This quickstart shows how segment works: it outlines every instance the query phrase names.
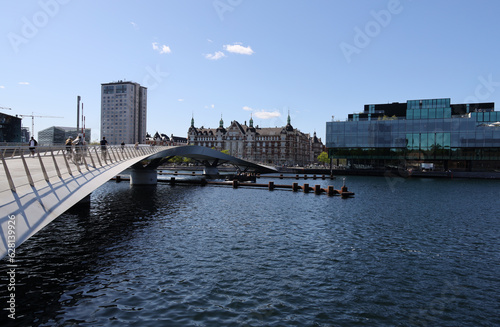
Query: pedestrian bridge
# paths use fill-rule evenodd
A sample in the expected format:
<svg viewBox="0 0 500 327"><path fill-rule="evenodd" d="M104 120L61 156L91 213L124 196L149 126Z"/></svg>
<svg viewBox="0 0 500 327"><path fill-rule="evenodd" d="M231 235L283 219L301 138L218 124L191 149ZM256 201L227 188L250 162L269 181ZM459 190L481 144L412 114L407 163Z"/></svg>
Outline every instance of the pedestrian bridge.
<svg viewBox="0 0 500 327"><path fill-rule="evenodd" d="M243 169L262 173L276 171L272 168L245 161L205 147L195 146L108 146L107 151L103 153L98 145L73 149L69 152L63 147L38 147L32 152L26 147L0 147L0 230L0 259L7 255L14 256L14 249L71 207L85 198L93 191L116 175L131 167L131 184L156 184L156 168L170 158L174 156L188 157L204 164L209 173L214 173L218 164L230 163Z"/></svg>

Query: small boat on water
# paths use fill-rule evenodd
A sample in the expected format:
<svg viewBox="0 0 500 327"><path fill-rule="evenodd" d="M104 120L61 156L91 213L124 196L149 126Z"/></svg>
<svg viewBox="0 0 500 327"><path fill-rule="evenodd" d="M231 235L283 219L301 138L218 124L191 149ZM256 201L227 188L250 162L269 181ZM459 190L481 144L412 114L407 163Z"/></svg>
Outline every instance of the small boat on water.
<svg viewBox="0 0 500 327"><path fill-rule="evenodd" d="M228 181L239 180L237 181L244 182L256 182L256 175L254 174L244 173L241 173L237 174L227 175L225 180Z"/></svg>

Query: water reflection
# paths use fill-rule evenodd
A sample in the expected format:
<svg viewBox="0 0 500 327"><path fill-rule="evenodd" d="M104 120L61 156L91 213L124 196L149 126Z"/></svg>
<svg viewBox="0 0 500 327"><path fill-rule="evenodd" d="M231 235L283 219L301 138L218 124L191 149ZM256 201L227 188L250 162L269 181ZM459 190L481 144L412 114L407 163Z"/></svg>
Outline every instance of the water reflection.
<svg viewBox="0 0 500 327"><path fill-rule="evenodd" d="M159 324L189 326L256 325L353 325L367 326L445 325L458 321L468 325L494 325L500 286L499 233L500 201L493 196L484 201L485 194L497 194L499 185L492 181L406 180L390 186L384 178L368 177L349 177L346 184L357 196L351 199L285 191L242 188L187 186L162 184L152 187L131 187L126 183L108 183L93 193L90 207L65 214L21 247L18 254L20 280L18 309L25 317L25 325L75 324L92 326L125 325L155 326ZM7 294L3 275L0 293L3 300ZM318 181L318 184L339 186L340 181ZM436 310L432 303L438 303L440 310Z"/></svg>

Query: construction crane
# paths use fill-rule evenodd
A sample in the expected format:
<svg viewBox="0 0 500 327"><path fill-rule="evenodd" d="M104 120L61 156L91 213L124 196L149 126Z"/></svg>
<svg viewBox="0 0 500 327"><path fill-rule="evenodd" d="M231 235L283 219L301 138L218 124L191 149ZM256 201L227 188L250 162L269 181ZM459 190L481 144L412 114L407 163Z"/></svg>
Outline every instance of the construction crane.
<svg viewBox="0 0 500 327"><path fill-rule="evenodd" d="M32 127L31 132L33 137L35 135L34 130L34 118L63 118L65 117L55 116L41 116L33 115L33 113L30 115L18 115L21 117L31 117L32 119Z"/></svg>

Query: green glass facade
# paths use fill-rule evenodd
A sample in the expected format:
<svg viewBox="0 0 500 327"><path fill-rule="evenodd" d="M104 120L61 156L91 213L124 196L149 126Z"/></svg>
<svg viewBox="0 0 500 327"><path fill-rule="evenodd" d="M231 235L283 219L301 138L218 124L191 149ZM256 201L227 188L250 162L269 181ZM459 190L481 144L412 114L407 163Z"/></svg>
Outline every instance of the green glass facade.
<svg viewBox="0 0 500 327"><path fill-rule="evenodd" d="M349 120L342 122L326 122L326 144L330 158L354 160L361 163L379 166L395 164L395 161L415 160L422 162L433 162L445 168L452 166L469 168L474 165L470 162L457 162L462 161L485 161L487 167L498 169L500 160L500 112L493 111L494 103L455 105L450 105L450 99L433 99L429 100L412 100L407 102L405 111L403 104L369 105L365 106L365 113L349 115ZM384 115L385 111L392 112L393 116ZM378 118L373 118L374 113L378 113Z"/></svg>
<svg viewBox="0 0 500 327"><path fill-rule="evenodd" d="M74 140L78 135L82 133L82 130L77 131L75 127L67 127L53 126L38 132L38 144L42 146L46 146L63 145L69 136ZM91 129L85 128L85 140L89 145L91 137Z"/></svg>

